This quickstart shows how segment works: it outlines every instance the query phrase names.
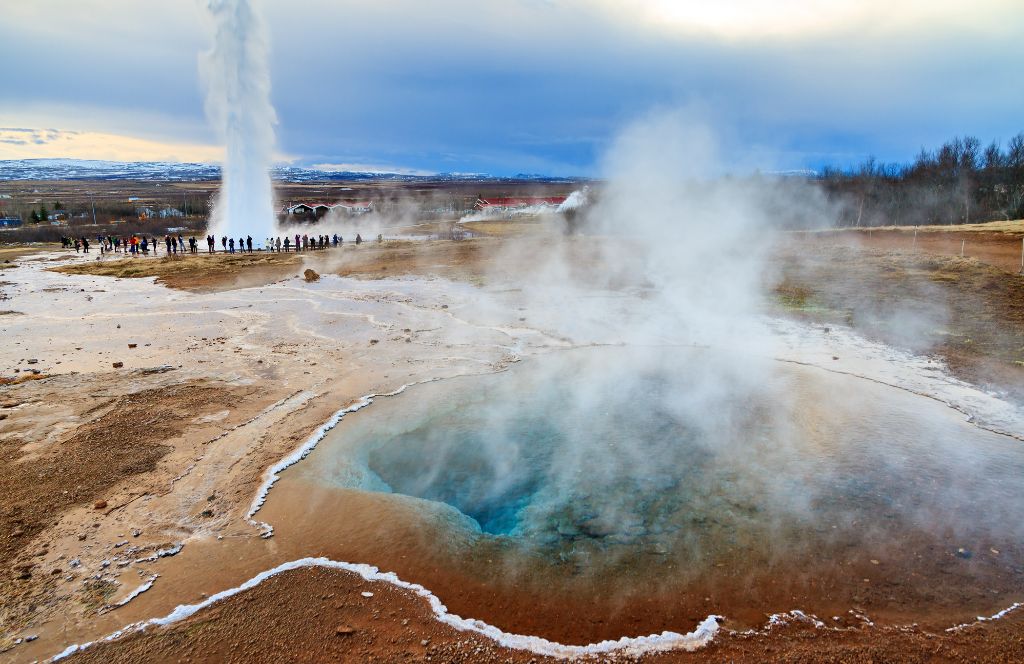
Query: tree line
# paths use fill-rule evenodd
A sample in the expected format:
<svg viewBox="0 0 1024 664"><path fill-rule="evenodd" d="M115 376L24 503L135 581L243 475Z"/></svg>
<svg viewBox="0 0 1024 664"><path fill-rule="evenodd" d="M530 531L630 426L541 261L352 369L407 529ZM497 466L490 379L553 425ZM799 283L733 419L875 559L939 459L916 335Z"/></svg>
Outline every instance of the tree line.
<svg viewBox="0 0 1024 664"><path fill-rule="evenodd" d="M1005 147L994 141L983 148L980 140L971 136L953 138L934 151L923 149L910 164L882 163L871 157L858 166L849 169L825 168L818 177L828 197L840 210L837 222L840 226L959 224L1024 218L1024 131L1011 138Z"/></svg>

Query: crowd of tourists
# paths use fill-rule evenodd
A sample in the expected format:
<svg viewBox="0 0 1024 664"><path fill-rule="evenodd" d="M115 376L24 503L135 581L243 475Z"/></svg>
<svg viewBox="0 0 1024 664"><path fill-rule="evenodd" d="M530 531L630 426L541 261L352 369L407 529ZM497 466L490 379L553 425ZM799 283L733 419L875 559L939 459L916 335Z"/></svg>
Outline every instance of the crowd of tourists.
<svg viewBox="0 0 1024 664"><path fill-rule="evenodd" d="M96 237L96 244L101 254L111 252L129 255L158 255L160 242L155 236L132 234L127 236L101 235ZM198 243L195 237L191 237L186 240L181 234L166 234L162 241L167 255L182 253L198 253ZM89 253L91 244L88 237L61 237L61 243L63 248L75 248L76 252Z"/></svg>
<svg viewBox="0 0 1024 664"><path fill-rule="evenodd" d="M166 234L160 242L153 236L131 234L127 236L97 236L96 243L101 254L111 252L134 256L154 254L159 256L159 248L162 243L167 256L189 253L194 254L199 253L199 243L194 235L186 239L180 234ZM265 237L262 250L273 252L281 252L321 250L342 245L345 241L341 235L320 235L296 234L292 236ZM254 253L253 237L247 236L238 238L223 236L219 239L221 253ZM74 248L77 253L90 253L91 241L85 237L61 237L62 248ZM217 253L218 238L211 234L206 237L207 250L209 254ZM353 241L357 246L364 241L358 233ZM384 238L379 234L376 241L381 242Z"/></svg>
<svg viewBox="0 0 1024 664"><path fill-rule="evenodd" d="M279 252L321 250L342 245L344 241L343 237L337 234L312 236L304 234L296 234L293 236L284 236L283 241L281 236L266 238L265 245L268 251ZM354 242L357 246L363 242L361 235L357 233ZM378 235L378 241L382 241L382 236Z"/></svg>

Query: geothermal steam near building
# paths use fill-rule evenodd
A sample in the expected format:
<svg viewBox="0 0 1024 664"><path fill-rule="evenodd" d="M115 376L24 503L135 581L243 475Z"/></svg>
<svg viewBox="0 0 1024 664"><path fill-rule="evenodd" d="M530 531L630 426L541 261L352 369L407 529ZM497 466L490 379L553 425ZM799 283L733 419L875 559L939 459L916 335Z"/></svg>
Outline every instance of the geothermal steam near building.
<svg viewBox="0 0 1024 664"><path fill-rule="evenodd" d="M275 111L271 104L266 30L262 19L249 0L208 0L207 8L214 21L214 38L211 50L203 54L200 61L200 73L206 87L206 114L226 145L226 154L222 169L222 186L213 211L211 233L233 237L251 235L257 240L272 235L275 224L270 174L274 142Z"/></svg>

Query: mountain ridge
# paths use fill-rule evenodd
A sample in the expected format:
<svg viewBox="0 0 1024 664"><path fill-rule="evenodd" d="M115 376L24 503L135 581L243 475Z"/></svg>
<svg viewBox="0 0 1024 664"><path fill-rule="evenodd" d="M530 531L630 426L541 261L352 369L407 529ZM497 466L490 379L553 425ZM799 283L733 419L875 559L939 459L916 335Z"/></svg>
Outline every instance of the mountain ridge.
<svg viewBox="0 0 1024 664"><path fill-rule="evenodd" d="M0 160L0 180L134 180L197 181L220 180L221 167L215 164L180 162L144 161L125 162L119 161L49 158L35 159ZM278 166L271 170L272 180L285 182L336 181L459 182L485 181L490 182L515 181L544 182L578 182L584 178L559 177L533 174L518 174L514 176L498 176L476 173L440 173L429 175L363 171L331 171L299 166Z"/></svg>

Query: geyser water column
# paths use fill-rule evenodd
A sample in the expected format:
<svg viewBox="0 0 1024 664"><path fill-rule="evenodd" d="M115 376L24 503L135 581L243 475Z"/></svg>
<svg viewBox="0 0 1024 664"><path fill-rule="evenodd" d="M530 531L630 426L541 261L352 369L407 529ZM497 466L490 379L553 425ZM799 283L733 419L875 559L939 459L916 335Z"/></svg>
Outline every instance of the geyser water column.
<svg viewBox="0 0 1024 664"><path fill-rule="evenodd" d="M251 235L257 243L274 233L275 224L270 173L275 139L274 130L276 115L270 100L270 82L268 62L268 42L264 23L252 0L207 0L207 9L213 20L214 31L212 48L200 57L200 73L206 88L206 114L225 143L226 152L222 170L222 185L211 216L211 232L219 236L240 237Z"/></svg>

